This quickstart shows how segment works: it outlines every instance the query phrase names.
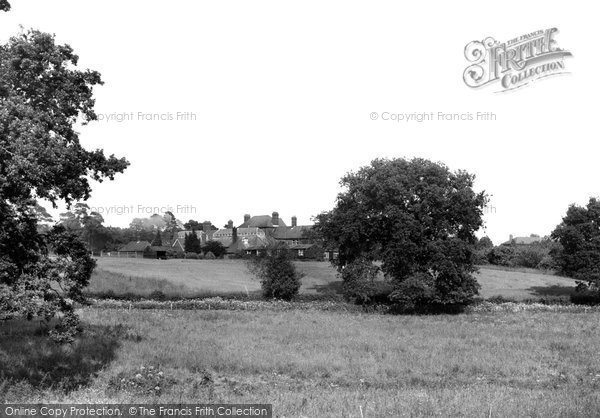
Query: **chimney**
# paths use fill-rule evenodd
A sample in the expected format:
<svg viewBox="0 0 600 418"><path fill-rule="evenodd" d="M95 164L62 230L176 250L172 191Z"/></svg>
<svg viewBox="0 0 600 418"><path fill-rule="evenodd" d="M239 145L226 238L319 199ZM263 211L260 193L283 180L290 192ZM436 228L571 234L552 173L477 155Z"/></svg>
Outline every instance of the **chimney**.
<svg viewBox="0 0 600 418"><path fill-rule="evenodd" d="M232 243L236 243L238 238L237 228L235 227L233 227L232 230Z"/></svg>
<svg viewBox="0 0 600 418"><path fill-rule="evenodd" d="M512 241L514 238L512 234L510 234L509 237L509 241Z"/></svg>
<svg viewBox="0 0 600 418"><path fill-rule="evenodd" d="M295 216L294 215L291 219L291 225L292 227L296 227L297 225L297 217Z"/></svg>
<svg viewBox="0 0 600 418"><path fill-rule="evenodd" d="M211 223L209 221L205 221L204 223L203 221L203 225L202 229L205 234L208 234L210 232L211 228Z"/></svg>
<svg viewBox="0 0 600 418"><path fill-rule="evenodd" d="M227 229L233 229L233 221L231 220L229 220L227 224Z"/></svg>
<svg viewBox="0 0 600 418"><path fill-rule="evenodd" d="M249 214L245 214L244 217L244 223L248 223L250 221L251 217L251 215Z"/></svg>
<svg viewBox="0 0 600 418"><path fill-rule="evenodd" d="M279 216L278 212L273 212L272 215L272 223L274 227L278 227L279 225Z"/></svg>

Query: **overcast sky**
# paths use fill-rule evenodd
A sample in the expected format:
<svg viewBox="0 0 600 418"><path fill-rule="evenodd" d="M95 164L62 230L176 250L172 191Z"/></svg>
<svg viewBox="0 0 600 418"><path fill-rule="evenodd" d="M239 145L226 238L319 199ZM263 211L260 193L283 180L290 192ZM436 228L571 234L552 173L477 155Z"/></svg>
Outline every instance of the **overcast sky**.
<svg viewBox="0 0 600 418"><path fill-rule="evenodd" d="M127 157L132 166L114 181L94 185L89 205L102 210L107 225L126 226L132 218L152 215L153 208L170 207L179 219L211 220L220 227L230 219L241 224L245 212L256 216L277 210L288 225L293 214L301 224L311 223L311 216L333 207L341 176L379 157L422 157L444 162L452 169L464 169L476 175L476 188L493 194L484 232L497 243L507 240L509 235L549 234L571 203L585 204L589 197L600 195L598 177L598 129L599 57L596 31L597 7L560 1L447 2L347 1L140 1L12 0L12 12L0 15L0 40L5 41L24 27L55 33L58 43L69 43L80 56L80 67L100 70L106 85L96 88L98 121L80 129L83 145ZM513 92L498 94L489 89L470 89L463 82L465 44L490 36L502 41L551 26L559 29L557 44L575 55L564 62L569 75L550 77ZM398 122L381 120L383 113L435 112L454 113L494 112L497 120ZM146 114L161 115L174 120L147 120ZM116 122L117 113L132 120ZM370 113L377 112L380 117L372 121Z"/></svg>

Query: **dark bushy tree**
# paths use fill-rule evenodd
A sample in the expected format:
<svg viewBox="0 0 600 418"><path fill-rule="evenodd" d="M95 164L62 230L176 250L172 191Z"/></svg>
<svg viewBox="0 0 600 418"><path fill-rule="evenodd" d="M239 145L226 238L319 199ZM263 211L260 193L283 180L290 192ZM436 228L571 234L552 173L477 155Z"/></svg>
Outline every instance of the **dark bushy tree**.
<svg viewBox="0 0 600 418"><path fill-rule="evenodd" d="M580 290L587 287L597 291L600 287L600 201L595 198L591 198L585 207L571 205L562 221L552 233L551 238L561 243L560 247L551 249L551 253L556 265L563 274L581 281L585 286L579 286Z"/></svg>
<svg viewBox="0 0 600 418"><path fill-rule="evenodd" d="M227 249L221 242L212 240L207 242L205 246L202 249L206 257L208 253L212 253L216 258L222 258L226 253Z"/></svg>
<svg viewBox="0 0 600 418"><path fill-rule="evenodd" d="M156 246L158 247L162 246L162 240L161 233L158 229L151 243L152 246Z"/></svg>
<svg viewBox="0 0 600 418"><path fill-rule="evenodd" d="M424 290L418 302L441 306L452 306L468 304L478 292L478 284L475 278L474 251L477 240L474 234L483 224L482 213L487 200L485 194L472 191L474 176L462 171L452 172L445 165L422 159L376 159L368 166L346 175L341 181L344 191L339 194L335 208L331 211L317 215L315 230L325 238L329 247L339 248L339 256L335 263L341 272L346 266L362 258L371 261L380 260L382 272L396 284L396 290L389 296L392 300L401 302L405 299L406 289L404 282L410 279L413 284L420 283Z"/></svg>
<svg viewBox="0 0 600 418"><path fill-rule="evenodd" d="M57 45L52 35L32 30L10 39L8 43L0 46L0 317L8 318L20 315L28 318L39 317L49 320L59 314L62 320L52 334L59 340L71 340L77 324L73 303L82 298L82 289L89 280L94 264L81 240L60 225L45 233L39 232L36 211L37 199L46 199L56 207L56 201L63 200L70 207L73 202L89 199L90 191L89 179L100 181L104 178L113 179L116 174L124 171L128 163L123 159L105 156L101 150L88 151L81 146L78 134L73 127L79 117L85 123L96 119L92 87L102 83L98 72L77 70L78 57L69 45ZM0 9L7 9L9 3L2 1ZM55 253L50 257L50 249Z"/></svg>
<svg viewBox="0 0 600 418"><path fill-rule="evenodd" d="M200 240L197 236L193 230L192 233L189 233L185 235L184 245L186 253L194 253L198 254L198 253L202 252L201 244Z"/></svg>
<svg viewBox="0 0 600 418"><path fill-rule="evenodd" d="M249 270L260 280L262 289L263 296L268 299L277 299L290 300L297 295L300 288L302 275L297 271L290 252L284 245L271 248L267 251L249 259L248 264Z"/></svg>

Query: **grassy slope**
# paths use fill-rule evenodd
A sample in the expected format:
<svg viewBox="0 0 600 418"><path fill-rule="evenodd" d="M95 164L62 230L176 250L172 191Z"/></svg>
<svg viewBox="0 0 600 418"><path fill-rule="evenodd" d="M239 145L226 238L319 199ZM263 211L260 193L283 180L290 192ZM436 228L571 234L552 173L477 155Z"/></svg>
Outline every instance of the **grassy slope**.
<svg viewBox="0 0 600 418"><path fill-rule="evenodd" d="M5 324L0 342L0 367L5 378L29 376L18 372L26 365L38 377L36 387L23 383L0 384L0 400L12 401L113 402L143 401L171 402L265 402L274 404L275 414L289 416L360 416L360 406L365 417L415 415L512 416L596 416L600 411L600 357L596 354L600 341L600 314L510 313L449 316L388 316L319 312L140 311L88 309L81 313L87 324L86 337L68 353L31 336L31 330L19 323ZM111 391L111 382L137 373L141 365L159 367L170 381L157 396L137 389ZM64 394L48 384L58 382L61 375L68 381L72 376L83 384L83 388Z"/></svg>
<svg viewBox="0 0 600 418"><path fill-rule="evenodd" d="M91 283L90 290L97 291L112 289L117 293L134 292L146 295L157 288L167 294L184 295L191 295L198 291L207 292L251 292L259 290L259 283L251 278L243 261L235 260L168 260L99 258L98 269ZM482 286L481 293L482 297L501 296L517 299L531 298L537 294L543 294L546 287L559 286L565 292L574 286L574 282L567 278L528 271L511 271L482 267L477 277ZM300 262L296 264L304 275L301 293L309 293L328 292L334 290L339 283L333 268L327 262ZM140 277L145 280L135 280Z"/></svg>

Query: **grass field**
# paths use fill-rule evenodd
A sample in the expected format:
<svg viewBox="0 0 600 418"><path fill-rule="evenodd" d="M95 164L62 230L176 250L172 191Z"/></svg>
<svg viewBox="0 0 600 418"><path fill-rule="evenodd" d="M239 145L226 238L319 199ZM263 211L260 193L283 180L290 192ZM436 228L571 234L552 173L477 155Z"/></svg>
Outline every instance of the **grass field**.
<svg viewBox="0 0 600 418"><path fill-rule="evenodd" d="M390 316L313 311L303 312L149 311L87 308L80 313L86 325L83 337L71 348L56 347L35 333L36 324L17 321L2 324L0 330L0 401L11 402L167 402L261 402L274 404L275 416L298 417L470 416L533 416L598 416L600 412L600 357L596 354L600 341L600 313L511 313L426 316Z"/></svg>
<svg viewBox="0 0 600 418"><path fill-rule="evenodd" d="M247 270L244 262L239 260L163 260L120 258L99 258L97 268L88 290L93 293L100 293L107 290L112 290L117 293L131 293L147 295L154 290L159 290L168 295L192 296L196 294L211 294L257 292L260 288L259 282L253 279ZM510 299L520 300L548 295L567 294L574 288L574 281L568 278L533 271L510 271L487 267L482 267L477 278L482 287L481 292L482 297L502 296ZM301 293L310 294L337 292L341 283L330 264L326 262L298 262L297 266L305 276L302 280Z"/></svg>

